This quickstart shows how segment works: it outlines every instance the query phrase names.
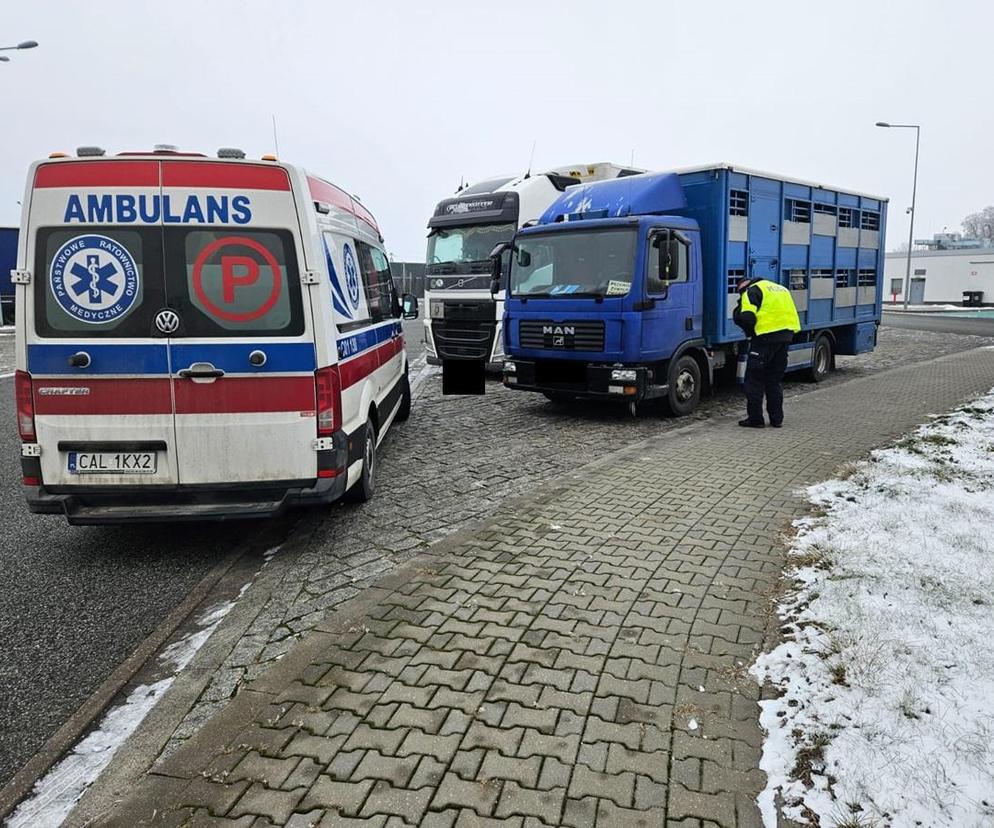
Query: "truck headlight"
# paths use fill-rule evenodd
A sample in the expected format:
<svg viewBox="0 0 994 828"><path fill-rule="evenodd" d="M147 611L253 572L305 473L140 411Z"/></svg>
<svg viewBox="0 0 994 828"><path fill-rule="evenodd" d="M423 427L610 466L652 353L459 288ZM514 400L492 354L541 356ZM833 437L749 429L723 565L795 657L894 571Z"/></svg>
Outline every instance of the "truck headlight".
<svg viewBox="0 0 994 828"><path fill-rule="evenodd" d="M444 301L430 301L430 317L433 319L444 319Z"/></svg>
<svg viewBox="0 0 994 828"><path fill-rule="evenodd" d="M509 361L505 361L503 364L503 371L505 374L512 373L516 373L516 363Z"/></svg>
<svg viewBox="0 0 994 828"><path fill-rule="evenodd" d="M611 381L630 382L636 382L637 378L637 371L634 369L613 369L611 373Z"/></svg>

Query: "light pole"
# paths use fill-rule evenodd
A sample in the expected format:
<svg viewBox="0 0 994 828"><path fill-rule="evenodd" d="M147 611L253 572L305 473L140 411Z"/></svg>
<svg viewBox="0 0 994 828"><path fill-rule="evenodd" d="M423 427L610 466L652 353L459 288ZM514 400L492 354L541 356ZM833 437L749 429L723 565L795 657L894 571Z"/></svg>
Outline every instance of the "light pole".
<svg viewBox="0 0 994 828"><path fill-rule="evenodd" d="M910 214L909 241L908 245L904 297L904 309L908 309L910 288L911 262L915 213L917 178L920 135L920 125L910 124L892 124L885 122L877 122L875 126L886 128L901 128L916 129L916 145L912 200L911 206L908 211Z"/></svg>
<svg viewBox="0 0 994 828"><path fill-rule="evenodd" d="M26 40L14 46L0 47L0 51L29 49L37 47L38 43L32 40ZM5 55L0 55L0 62L9 62L10 58Z"/></svg>

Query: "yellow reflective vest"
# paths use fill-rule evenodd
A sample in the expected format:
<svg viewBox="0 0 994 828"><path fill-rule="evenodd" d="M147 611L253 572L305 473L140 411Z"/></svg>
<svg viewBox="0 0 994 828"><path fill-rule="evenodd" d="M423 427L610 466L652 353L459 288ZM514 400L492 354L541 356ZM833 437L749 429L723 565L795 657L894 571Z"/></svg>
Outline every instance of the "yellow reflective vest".
<svg viewBox="0 0 994 828"><path fill-rule="evenodd" d="M750 334L757 337L767 334L784 331L795 333L800 332L800 324L798 314L790 292L786 287L768 280L759 280L752 283L741 296L734 320L738 323L739 317L750 313L755 319L754 331ZM759 296L750 296L757 288L760 292Z"/></svg>

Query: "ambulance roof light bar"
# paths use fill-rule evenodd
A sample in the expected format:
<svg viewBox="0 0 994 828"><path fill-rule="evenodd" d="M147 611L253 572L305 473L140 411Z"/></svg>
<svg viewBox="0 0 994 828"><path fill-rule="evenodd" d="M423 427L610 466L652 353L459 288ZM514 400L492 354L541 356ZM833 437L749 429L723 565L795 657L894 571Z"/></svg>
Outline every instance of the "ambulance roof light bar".
<svg viewBox="0 0 994 828"><path fill-rule="evenodd" d="M79 157L103 157L106 153L103 148L96 146L79 146L76 151L76 155Z"/></svg>
<svg viewBox="0 0 994 828"><path fill-rule="evenodd" d="M230 147L222 147L217 150L217 157L220 158L239 159L243 159L246 157L246 153L241 149Z"/></svg>

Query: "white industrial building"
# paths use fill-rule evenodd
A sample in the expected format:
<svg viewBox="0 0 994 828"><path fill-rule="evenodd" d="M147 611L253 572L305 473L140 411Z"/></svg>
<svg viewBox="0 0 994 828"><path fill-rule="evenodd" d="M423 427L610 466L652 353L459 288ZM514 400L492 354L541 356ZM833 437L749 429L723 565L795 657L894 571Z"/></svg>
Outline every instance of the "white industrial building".
<svg viewBox="0 0 994 828"><path fill-rule="evenodd" d="M915 250L911 256L911 285L909 295L909 304L932 304L936 303L961 304L965 291L979 291L983 293L982 302L986 305L994 305L994 247L978 247L969 249ZM890 252L885 255L884 303L889 303L895 299L900 303L904 303L904 283L907 266L907 252Z"/></svg>

